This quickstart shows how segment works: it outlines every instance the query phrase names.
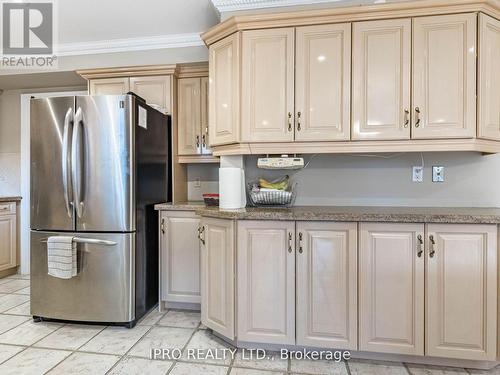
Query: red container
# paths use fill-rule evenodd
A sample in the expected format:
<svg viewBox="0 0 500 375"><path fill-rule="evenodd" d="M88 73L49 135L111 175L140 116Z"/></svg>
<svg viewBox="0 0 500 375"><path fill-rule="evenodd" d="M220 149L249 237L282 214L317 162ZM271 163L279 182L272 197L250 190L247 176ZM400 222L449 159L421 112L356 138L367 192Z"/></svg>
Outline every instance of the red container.
<svg viewBox="0 0 500 375"><path fill-rule="evenodd" d="M202 195L206 206L219 206L219 194L211 194L207 193Z"/></svg>

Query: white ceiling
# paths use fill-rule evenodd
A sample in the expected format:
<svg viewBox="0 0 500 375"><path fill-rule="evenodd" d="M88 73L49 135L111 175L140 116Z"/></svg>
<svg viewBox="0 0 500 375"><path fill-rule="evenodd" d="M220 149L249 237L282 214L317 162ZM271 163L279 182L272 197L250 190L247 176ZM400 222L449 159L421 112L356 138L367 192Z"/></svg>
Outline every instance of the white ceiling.
<svg viewBox="0 0 500 375"><path fill-rule="evenodd" d="M200 33L219 22L218 14L209 0L57 0L58 13L59 43L65 44L118 39L136 38L177 34Z"/></svg>

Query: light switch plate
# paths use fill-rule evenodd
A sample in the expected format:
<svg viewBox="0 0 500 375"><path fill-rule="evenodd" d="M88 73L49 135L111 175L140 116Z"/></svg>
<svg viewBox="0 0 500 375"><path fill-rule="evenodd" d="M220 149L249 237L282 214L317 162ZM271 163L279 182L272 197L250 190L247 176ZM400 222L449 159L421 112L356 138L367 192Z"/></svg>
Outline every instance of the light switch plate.
<svg viewBox="0 0 500 375"><path fill-rule="evenodd" d="M421 166L413 166L413 170L412 179L413 182L423 182L423 167Z"/></svg>
<svg viewBox="0 0 500 375"><path fill-rule="evenodd" d="M194 183L194 187L197 188L201 188L201 180L200 178L196 178Z"/></svg>
<svg viewBox="0 0 500 375"><path fill-rule="evenodd" d="M435 182L444 182L444 167L442 166L433 166L432 171L432 181Z"/></svg>

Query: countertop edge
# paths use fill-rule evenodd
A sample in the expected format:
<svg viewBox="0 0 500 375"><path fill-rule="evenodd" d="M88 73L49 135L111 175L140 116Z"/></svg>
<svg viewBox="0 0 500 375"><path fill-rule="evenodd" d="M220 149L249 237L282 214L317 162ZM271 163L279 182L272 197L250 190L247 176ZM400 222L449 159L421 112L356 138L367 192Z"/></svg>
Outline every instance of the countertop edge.
<svg viewBox="0 0 500 375"><path fill-rule="evenodd" d="M19 202L23 199L22 198L21 196L7 196L5 197L0 197L0 202Z"/></svg>
<svg viewBox="0 0 500 375"><path fill-rule="evenodd" d="M458 214L410 214L382 213L378 214L370 213L363 214L343 213L305 213L283 212L260 212L256 213L248 212L222 211L214 211L203 209L194 210L198 216L234 220L263 220L286 221L326 221L349 222L380 222L409 223L474 224L500 224L500 215L480 215Z"/></svg>

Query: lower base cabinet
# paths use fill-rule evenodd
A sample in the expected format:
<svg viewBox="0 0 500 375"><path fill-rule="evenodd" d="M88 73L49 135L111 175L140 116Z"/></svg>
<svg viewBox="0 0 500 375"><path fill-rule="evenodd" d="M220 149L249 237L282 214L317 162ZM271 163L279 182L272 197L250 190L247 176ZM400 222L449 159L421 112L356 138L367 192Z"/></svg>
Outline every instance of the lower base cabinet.
<svg viewBox="0 0 500 375"><path fill-rule="evenodd" d="M237 338L242 341L278 344L295 344L295 223L287 221L277 222L253 221L239 221L237 229L237 312Z"/></svg>
<svg viewBox="0 0 500 375"><path fill-rule="evenodd" d="M428 250L427 265L426 310L426 354L430 356L479 360L495 360L497 353L497 237L497 225L447 225L433 224L427 227Z"/></svg>
<svg viewBox="0 0 500 375"><path fill-rule="evenodd" d="M357 349L357 223L349 223L274 221L239 221L237 232L237 292L237 338L242 341L275 344L299 345L343 349Z"/></svg>
<svg viewBox="0 0 500 375"><path fill-rule="evenodd" d="M296 345L351 350L357 350L357 223L317 222L296 222L297 246L296 250L297 264L296 283L297 287L296 324Z"/></svg>
<svg viewBox="0 0 500 375"><path fill-rule="evenodd" d="M18 264L17 259L17 230L16 202L2 202L0 205L0 272L2 271L11 273L15 272Z"/></svg>
<svg viewBox="0 0 500 375"><path fill-rule="evenodd" d="M201 321L207 327L231 340L235 339L235 323L234 308L235 298L234 294L235 290L234 243L234 222L230 220L207 218L203 218L200 229L199 237L202 244L201 249L201 278L202 282L201 295Z"/></svg>
<svg viewBox="0 0 500 375"><path fill-rule="evenodd" d="M191 211L164 211L160 212L161 276L160 293L162 302L187 303L194 303L198 304L201 302L200 291L200 245L196 234L200 224L200 218Z"/></svg>
<svg viewBox="0 0 500 375"><path fill-rule="evenodd" d="M360 315L360 350L365 351L477 360L496 360L497 349L497 225L429 224L360 223L359 267Z"/></svg>
<svg viewBox="0 0 500 375"><path fill-rule="evenodd" d="M359 273L359 319L360 338L359 349L365 351L414 355L424 355L424 243L424 224L360 223Z"/></svg>
<svg viewBox="0 0 500 375"><path fill-rule="evenodd" d="M354 350L368 352L487 361L497 361L497 292L498 272L497 268L498 232L496 225L464 224L370 223L228 220L203 217L200 238L202 245L202 323L229 339L245 342Z"/></svg>

